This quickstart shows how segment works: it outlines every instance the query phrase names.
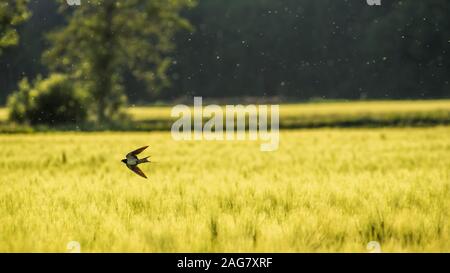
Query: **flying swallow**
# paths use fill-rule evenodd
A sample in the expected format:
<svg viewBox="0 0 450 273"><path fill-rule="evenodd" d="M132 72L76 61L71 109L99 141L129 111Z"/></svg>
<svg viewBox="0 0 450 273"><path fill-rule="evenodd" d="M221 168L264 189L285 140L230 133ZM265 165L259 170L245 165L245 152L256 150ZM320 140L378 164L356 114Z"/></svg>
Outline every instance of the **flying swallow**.
<svg viewBox="0 0 450 273"><path fill-rule="evenodd" d="M145 178L147 178L145 174L143 172L138 166L140 164L150 162L148 159L149 157L150 156L140 159L136 156L139 154L147 148L149 146L145 146L145 147L140 148L133 151L127 154L125 159L121 160L128 168L137 174Z"/></svg>

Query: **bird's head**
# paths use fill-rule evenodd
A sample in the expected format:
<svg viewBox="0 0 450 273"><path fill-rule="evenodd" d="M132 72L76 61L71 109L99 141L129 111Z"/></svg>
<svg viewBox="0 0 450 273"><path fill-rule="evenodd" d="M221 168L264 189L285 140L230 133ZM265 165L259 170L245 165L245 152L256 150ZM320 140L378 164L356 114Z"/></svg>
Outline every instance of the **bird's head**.
<svg viewBox="0 0 450 273"><path fill-rule="evenodd" d="M126 164L127 160L126 159L122 159L121 162L125 164Z"/></svg>

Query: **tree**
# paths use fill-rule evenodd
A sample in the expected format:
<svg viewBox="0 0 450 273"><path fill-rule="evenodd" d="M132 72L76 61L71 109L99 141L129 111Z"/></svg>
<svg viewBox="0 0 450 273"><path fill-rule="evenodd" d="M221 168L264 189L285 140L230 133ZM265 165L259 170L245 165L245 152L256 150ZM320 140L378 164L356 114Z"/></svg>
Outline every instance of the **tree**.
<svg viewBox="0 0 450 273"><path fill-rule="evenodd" d="M51 70L68 73L75 80L83 83L90 93L95 105L94 108L98 122L103 122L113 118L119 110L125 99L123 91L123 74L129 71L138 79L146 82L150 91L157 91L169 84L166 72L171 62L168 53L174 48L172 37L181 28L190 28L190 24L179 15L181 9L195 4L192 0L98 0L92 0L72 8L68 8L64 0L60 9L67 14L68 25L63 28L52 33L48 37L52 47L44 54L44 60Z"/></svg>
<svg viewBox="0 0 450 273"><path fill-rule="evenodd" d="M10 109L10 120L20 123L28 123L32 125L42 124L51 125L73 124L85 122L87 117L86 100L85 92L70 81L66 75L54 74L43 80L39 75L31 85L26 78L22 79L19 83L19 90L8 97L8 105Z"/></svg>
<svg viewBox="0 0 450 273"><path fill-rule="evenodd" d="M13 46L17 44L19 40L18 34L16 30L17 25L23 22L29 18L30 14L27 8L28 0L2 0L0 3L0 55L2 52L2 48Z"/></svg>
<svg viewBox="0 0 450 273"><path fill-rule="evenodd" d="M174 40L177 50L159 55L171 65L169 71L159 78L159 87L163 86L161 78L167 84L169 75L171 86L162 92L139 92L145 89L145 82L136 80L127 65L121 65L121 70L127 70L118 77L120 85L125 89L128 100L134 103L155 100L169 100L185 96L198 95L207 97L274 96L292 97L296 99L323 98L367 99L384 98L437 98L450 97L450 19L450 0L404 1L383 1L382 6L368 6L366 1L306 0L263 0L253 1L231 0L201 0L196 8L182 13L197 30L193 32L179 32ZM0 62L0 105L9 92L17 89L16 83L25 76L32 80L39 74L48 75L48 71L36 59L46 46L40 37L54 27L61 28L65 23L63 16L69 19L82 9L92 9L92 14L105 6L91 7L96 1L81 0L81 6L70 7L64 2L65 11L62 16L55 11L55 2L51 0L31 1L28 6L34 16L20 28L21 45L4 52ZM89 34L82 34L79 39L84 43L70 42L76 48L94 47L87 50L71 49L70 54L79 54L97 51L97 42L86 38ZM67 61L59 71L71 71L69 65L79 68L79 64L71 62L65 55L56 54L50 65L61 65L64 57ZM51 43L63 49L67 46L66 40ZM87 30L73 29L67 35L82 32ZM138 45L130 41L129 46L138 49ZM158 84L151 84L151 90L155 91ZM167 58L167 53L173 58L172 63ZM83 74L89 74L88 69L83 68ZM148 72L156 71L152 65ZM92 24L85 21L78 25Z"/></svg>

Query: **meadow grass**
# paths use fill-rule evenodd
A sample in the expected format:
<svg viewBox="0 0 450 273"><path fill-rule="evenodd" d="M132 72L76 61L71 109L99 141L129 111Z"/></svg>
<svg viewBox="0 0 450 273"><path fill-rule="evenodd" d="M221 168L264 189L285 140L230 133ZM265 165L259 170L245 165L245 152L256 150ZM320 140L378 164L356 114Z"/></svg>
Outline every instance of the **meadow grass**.
<svg viewBox="0 0 450 273"><path fill-rule="evenodd" d="M384 252L415 251L450 252L450 127L424 128L282 130L279 151L262 153L257 142L174 142L168 132L136 133L52 133L0 135L0 252L65 252L67 243L74 240L80 242L82 252L201 252L209 251L240 252L366 252L366 245L371 241L379 241ZM153 163L141 167L150 179L145 180L132 173L119 161L126 152L147 144L152 147L142 155L152 155Z"/></svg>
<svg viewBox="0 0 450 273"><path fill-rule="evenodd" d="M287 104L280 105L280 128L288 129L303 128L334 127L396 127L401 126L405 127L418 126L443 125L450 125L450 100L432 100L428 101L365 101L313 103ZM134 120L150 128L169 129L172 123L176 118L170 117L171 107L132 107L127 110Z"/></svg>
<svg viewBox="0 0 450 273"><path fill-rule="evenodd" d="M350 117L373 116L383 115L387 116L398 115L437 113L450 112L450 100L424 100L412 101L405 100L401 101L362 101L340 102L324 102L320 103L316 102L309 103L287 104L282 104L280 108L280 115L282 119L288 119L299 118L307 120L316 117ZM128 111L135 121L152 120L157 120L170 119L171 107L165 106L148 107L144 106L142 107L130 107Z"/></svg>
<svg viewBox="0 0 450 273"><path fill-rule="evenodd" d="M450 125L450 100L430 100L426 101L367 101L306 103L290 104L281 104L280 109L280 128L285 129L315 128L328 127L410 127L444 125ZM129 107L127 110L133 122L129 122L106 128L111 130L122 131L168 131L177 117L171 117L171 106L147 106L145 107ZM78 124L74 126L59 127L51 126L27 127L6 122L8 111L4 108L0 108L0 133L10 133L40 131L60 131L81 130L88 131L103 130L91 125Z"/></svg>

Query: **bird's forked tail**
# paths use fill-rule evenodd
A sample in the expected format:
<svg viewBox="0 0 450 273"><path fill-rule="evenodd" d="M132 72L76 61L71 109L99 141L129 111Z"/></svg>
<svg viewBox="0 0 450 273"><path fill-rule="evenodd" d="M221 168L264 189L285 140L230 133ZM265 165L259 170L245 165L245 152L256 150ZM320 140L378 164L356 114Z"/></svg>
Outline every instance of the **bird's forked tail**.
<svg viewBox="0 0 450 273"><path fill-rule="evenodd" d="M150 162L149 158L151 157L149 156L138 160L138 164Z"/></svg>

